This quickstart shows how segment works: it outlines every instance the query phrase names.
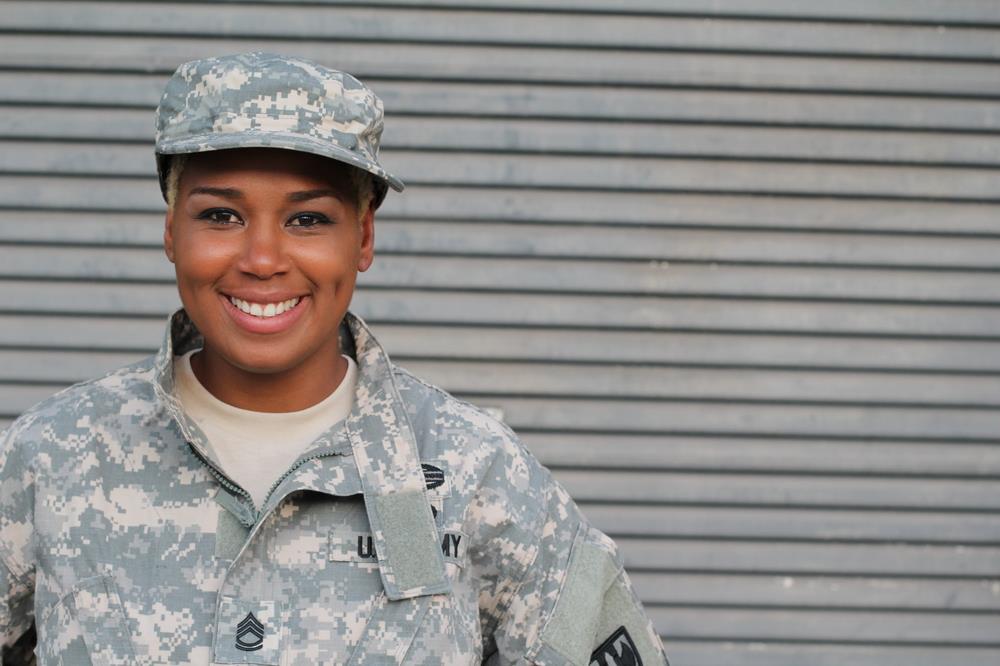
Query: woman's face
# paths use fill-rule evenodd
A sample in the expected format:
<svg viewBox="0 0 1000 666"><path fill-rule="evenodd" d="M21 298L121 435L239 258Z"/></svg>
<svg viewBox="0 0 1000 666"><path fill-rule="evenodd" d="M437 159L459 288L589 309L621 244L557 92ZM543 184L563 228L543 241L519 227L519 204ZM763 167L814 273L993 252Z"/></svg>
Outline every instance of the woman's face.
<svg viewBox="0 0 1000 666"><path fill-rule="evenodd" d="M326 377L339 361L338 327L350 303L358 271L366 271L373 261L373 215L369 210L360 221L346 173L328 158L282 149L235 149L195 154L188 159L181 175L176 202L167 217L164 239L166 255L175 265L179 293L187 313L205 338L206 366L231 374L304 372Z"/></svg>

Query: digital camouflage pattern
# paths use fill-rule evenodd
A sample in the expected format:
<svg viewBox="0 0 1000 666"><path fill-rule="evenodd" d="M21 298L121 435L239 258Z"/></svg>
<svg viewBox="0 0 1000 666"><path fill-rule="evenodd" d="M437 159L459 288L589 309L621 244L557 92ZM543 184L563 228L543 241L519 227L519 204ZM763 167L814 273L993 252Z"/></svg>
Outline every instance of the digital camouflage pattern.
<svg viewBox="0 0 1000 666"><path fill-rule="evenodd" d="M376 176L376 208L385 196L387 184L397 191L403 191L403 183L378 163L379 144L383 128L383 104L373 91L352 76L305 59L260 52L242 54L197 60L182 64L167 83L156 113L155 149L162 192L166 192L167 163L170 155L236 148L259 147L283 148L325 156L362 169Z"/></svg>
<svg viewBox="0 0 1000 666"><path fill-rule="evenodd" d="M0 439L0 631L8 646L37 622L39 664L94 665L155 664L516 664L605 666L666 664L661 646L631 587L612 541L589 525L565 491L499 421L392 365L366 326L349 313L341 330L342 349L356 358L360 376L351 415L315 440L273 487L262 508L220 470L198 428L184 413L173 394L172 357L202 345L200 337L182 309L172 317L162 348L154 357L60 392L22 415Z"/></svg>

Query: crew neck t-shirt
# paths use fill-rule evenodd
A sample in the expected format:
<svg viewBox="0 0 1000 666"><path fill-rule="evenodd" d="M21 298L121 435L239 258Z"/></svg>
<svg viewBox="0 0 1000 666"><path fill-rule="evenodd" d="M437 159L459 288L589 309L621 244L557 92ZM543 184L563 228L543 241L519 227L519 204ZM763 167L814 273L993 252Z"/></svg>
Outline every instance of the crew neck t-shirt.
<svg viewBox="0 0 1000 666"><path fill-rule="evenodd" d="M261 508L273 484L317 437L350 414L357 380L357 365L353 359L345 355L348 365L347 373L336 389L320 402L300 411L276 413L251 411L233 406L216 398L198 380L191 367L191 356L201 350L194 350L174 359L175 391L186 413L202 430L214 455L222 465L222 471L250 494L257 509Z"/></svg>

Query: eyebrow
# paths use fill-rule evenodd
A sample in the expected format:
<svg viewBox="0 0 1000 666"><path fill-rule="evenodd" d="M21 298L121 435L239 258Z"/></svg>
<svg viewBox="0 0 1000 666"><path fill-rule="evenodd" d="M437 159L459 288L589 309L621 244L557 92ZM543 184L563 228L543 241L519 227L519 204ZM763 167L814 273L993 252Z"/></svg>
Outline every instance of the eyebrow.
<svg viewBox="0 0 1000 666"><path fill-rule="evenodd" d="M317 189L294 192L287 195L287 200L294 202L299 202L326 197L332 197L338 200L342 198L338 192L332 189L325 188Z"/></svg>
<svg viewBox="0 0 1000 666"><path fill-rule="evenodd" d="M331 197L341 199L341 195L335 190L327 188L320 188L318 189L306 190L289 193L286 198L290 201L295 202L301 202L326 197ZM202 186L192 188L189 195L202 194L213 195L231 199L243 199L244 195L241 190L234 188L225 188Z"/></svg>
<svg viewBox="0 0 1000 666"><path fill-rule="evenodd" d="M191 188L190 195L201 194L205 194L218 196L230 199L240 199L244 198L242 191L234 188L228 188L206 187L203 186Z"/></svg>

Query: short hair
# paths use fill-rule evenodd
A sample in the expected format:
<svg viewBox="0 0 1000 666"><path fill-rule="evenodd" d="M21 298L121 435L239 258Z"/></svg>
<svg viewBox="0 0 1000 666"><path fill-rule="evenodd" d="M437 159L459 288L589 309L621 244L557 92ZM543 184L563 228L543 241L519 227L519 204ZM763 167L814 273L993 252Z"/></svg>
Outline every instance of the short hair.
<svg viewBox="0 0 1000 666"><path fill-rule="evenodd" d="M168 209L172 209L175 205L179 190L180 177L188 158L186 154L179 154L171 157L168 161L165 193Z"/></svg>
<svg viewBox="0 0 1000 666"><path fill-rule="evenodd" d="M359 221L364 216L372 205L375 195L374 176L363 170L344 163L334 161L338 168L345 170L350 182L350 188L348 193L353 199L352 203L356 204ZM171 157L167 166L166 189L166 201L169 210L175 205L179 190L180 177L189 158L189 154L178 154Z"/></svg>

